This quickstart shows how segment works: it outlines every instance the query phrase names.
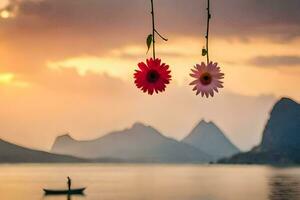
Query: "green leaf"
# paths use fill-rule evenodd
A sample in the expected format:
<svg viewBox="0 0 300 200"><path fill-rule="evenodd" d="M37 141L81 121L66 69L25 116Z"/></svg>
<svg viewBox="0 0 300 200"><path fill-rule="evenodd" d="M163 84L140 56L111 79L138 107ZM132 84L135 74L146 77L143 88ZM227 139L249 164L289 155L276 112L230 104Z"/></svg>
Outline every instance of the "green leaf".
<svg viewBox="0 0 300 200"><path fill-rule="evenodd" d="M148 47L147 52L147 54L149 50L153 41L153 35L151 34L149 34L146 41L147 45L147 49Z"/></svg>
<svg viewBox="0 0 300 200"><path fill-rule="evenodd" d="M206 56L207 55L207 51L204 47L202 50L202 56Z"/></svg>

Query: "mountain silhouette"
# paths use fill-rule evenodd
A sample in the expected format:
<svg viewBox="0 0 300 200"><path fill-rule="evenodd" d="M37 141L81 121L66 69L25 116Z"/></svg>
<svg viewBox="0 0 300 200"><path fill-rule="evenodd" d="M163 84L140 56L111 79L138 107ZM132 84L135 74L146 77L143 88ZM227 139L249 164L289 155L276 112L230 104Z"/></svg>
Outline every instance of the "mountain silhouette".
<svg viewBox="0 0 300 200"><path fill-rule="evenodd" d="M300 105L296 102L291 99L287 98L281 98L274 106L270 114L270 117L268 121L264 130L262 139L261 144L254 148L250 151L245 153L238 154L228 159L223 159L219 161L222 163L244 163L273 164L299 164L300 162Z"/></svg>
<svg viewBox="0 0 300 200"><path fill-rule="evenodd" d="M116 131L94 140L84 141L79 141L75 140L68 135L58 136L54 143L51 152L56 153L63 154L92 159L101 158L109 158L125 160L129 162L162 162L166 163L173 162L208 162L213 158L195 147L189 145L164 136L155 129L150 126L147 126L141 123L136 123L131 128L120 131Z"/></svg>
<svg viewBox="0 0 300 200"><path fill-rule="evenodd" d="M216 160L221 159L219 158L229 157L240 152L240 151L224 134L213 122L207 122L203 120L191 131L192 132L181 141L188 144L189 144L210 155Z"/></svg>
<svg viewBox="0 0 300 200"><path fill-rule="evenodd" d="M264 131L261 146L261 151L281 151L285 152L289 151L300 152L300 105L292 100L287 98L283 98L275 105L271 113L271 118L270 118L266 127Z"/></svg>
<svg viewBox="0 0 300 200"><path fill-rule="evenodd" d="M86 160L77 158L76 157L60 155L49 153L47 152L34 150L16 145L0 139L0 162L3 163L49 163L54 162L52 163L64 162L68 163L69 162L86 162Z"/></svg>

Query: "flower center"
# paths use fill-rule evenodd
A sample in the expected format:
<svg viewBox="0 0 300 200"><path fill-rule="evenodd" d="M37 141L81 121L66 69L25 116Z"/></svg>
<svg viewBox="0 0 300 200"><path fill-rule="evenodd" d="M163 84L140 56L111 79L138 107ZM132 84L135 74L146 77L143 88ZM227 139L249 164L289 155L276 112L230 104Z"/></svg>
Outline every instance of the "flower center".
<svg viewBox="0 0 300 200"><path fill-rule="evenodd" d="M151 83L154 83L158 81L160 77L160 74L155 70L150 70L147 75L147 81Z"/></svg>
<svg viewBox="0 0 300 200"><path fill-rule="evenodd" d="M204 85L209 85L212 81L212 77L210 73L206 72L202 74L199 80L200 80L200 82Z"/></svg>

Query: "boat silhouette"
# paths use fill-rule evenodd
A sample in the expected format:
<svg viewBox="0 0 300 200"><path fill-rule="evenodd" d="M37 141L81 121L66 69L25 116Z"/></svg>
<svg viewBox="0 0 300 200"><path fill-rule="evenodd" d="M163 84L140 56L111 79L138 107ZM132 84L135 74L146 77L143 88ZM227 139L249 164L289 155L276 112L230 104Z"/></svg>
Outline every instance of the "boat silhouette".
<svg viewBox="0 0 300 200"><path fill-rule="evenodd" d="M84 190L87 188L76 188L78 189L63 190L47 189L43 189L45 193L45 195L82 195L84 194Z"/></svg>

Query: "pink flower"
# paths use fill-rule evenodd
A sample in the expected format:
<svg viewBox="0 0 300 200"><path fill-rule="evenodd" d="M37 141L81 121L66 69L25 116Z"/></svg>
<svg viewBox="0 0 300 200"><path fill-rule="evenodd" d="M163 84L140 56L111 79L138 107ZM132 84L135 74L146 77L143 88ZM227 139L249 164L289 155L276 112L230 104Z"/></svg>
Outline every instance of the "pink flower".
<svg viewBox="0 0 300 200"><path fill-rule="evenodd" d="M169 66L164 63L161 64L161 60L159 59L154 59L154 60L151 58L146 60L146 64L143 62L139 63L138 66L140 70L135 70L134 77L136 86L141 89L144 93L148 92L148 94L152 95L155 91L156 93L165 91L166 85L170 83L171 77L170 73Z"/></svg>
<svg viewBox="0 0 300 200"><path fill-rule="evenodd" d="M196 95L200 94L200 92L203 98L204 94L208 99L209 95L213 97L214 95L214 91L218 93L218 88L223 88L223 81L219 81L224 78L224 74L220 72L220 67L217 66L217 63L214 63L210 62L207 66L203 61L200 66L198 63L194 68L196 69L191 69L192 73L191 72L190 76L197 79L190 83L190 85L195 85L192 91L196 91Z"/></svg>

